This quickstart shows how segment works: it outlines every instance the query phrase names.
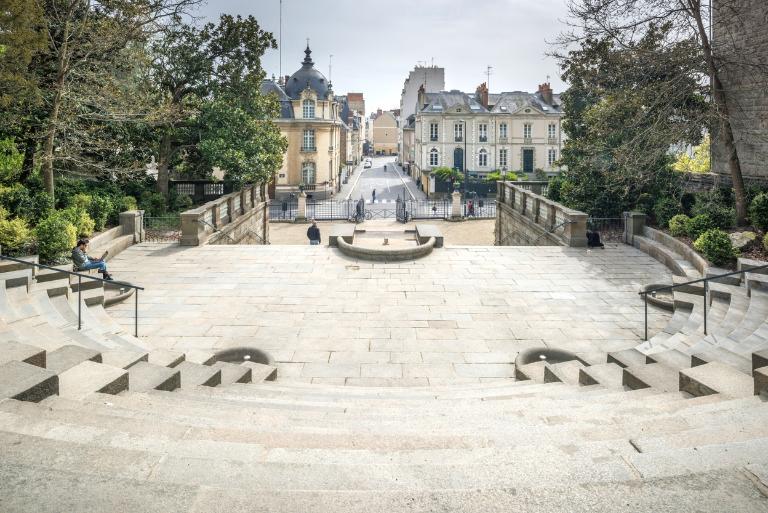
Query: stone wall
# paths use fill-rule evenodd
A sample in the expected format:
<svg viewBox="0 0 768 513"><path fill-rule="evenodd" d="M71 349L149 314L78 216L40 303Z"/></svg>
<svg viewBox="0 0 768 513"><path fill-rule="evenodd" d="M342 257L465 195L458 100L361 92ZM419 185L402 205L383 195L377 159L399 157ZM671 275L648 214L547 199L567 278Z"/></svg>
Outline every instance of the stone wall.
<svg viewBox="0 0 768 513"><path fill-rule="evenodd" d="M182 229L181 246L196 246L208 244L267 244L269 239L268 206L268 196L261 194L258 186L246 186L241 190L224 196L181 214Z"/></svg>
<svg viewBox="0 0 768 513"><path fill-rule="evenodd" d="M495 228L496 245L536 246L561 246L582 247L586 246L586 230L587 214L572 210L522 187L509 182L498 182L497 213Z"/></svg>
<svg viewBox="0 0 768 513"><path fill-rule="evenodd" d="M727 101L743 175L746 181L757 178L768 179L768 46L768 2L764 0L714 0L713 47L723 71L722 78L726 91ZM718 138L714 136L712 148L712 171L719 174L729 174L726 155Z"/></svg>

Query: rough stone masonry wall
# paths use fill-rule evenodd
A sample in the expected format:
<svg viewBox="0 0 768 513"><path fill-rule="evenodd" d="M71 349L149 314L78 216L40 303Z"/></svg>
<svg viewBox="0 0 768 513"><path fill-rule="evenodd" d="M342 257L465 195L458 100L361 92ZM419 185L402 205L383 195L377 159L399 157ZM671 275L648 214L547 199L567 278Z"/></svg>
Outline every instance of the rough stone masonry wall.
<svg viewBox="0 0 768 513"><path fill-rule="evenodd" d="M587 215L583 212L575 211L533 192L523 185L498 181L497 212L495 228L495 237L496 245L535 246L555 245L560 246L583 247L587 245L586 232Z"/></svg>
<svg viewBox="0 0 768 513"><path fill-rule="evenodd" d="M744 178L746 182L768 181L768 0L715 0L713 19L713 48L724 70L722 77L727 96L727 101ZM714 136L712 148L712 172L725 175L729 174L726 155L718 138Z"/></svg>
<svg viewBox="0 0 768 513"><path fill-rule="evenodd" d="M268 206L268 197L256 186L249 185L242 189L182 213L181 218L182 229L181 246L198 246L208 244L267 244L269 239Z"/></svg>

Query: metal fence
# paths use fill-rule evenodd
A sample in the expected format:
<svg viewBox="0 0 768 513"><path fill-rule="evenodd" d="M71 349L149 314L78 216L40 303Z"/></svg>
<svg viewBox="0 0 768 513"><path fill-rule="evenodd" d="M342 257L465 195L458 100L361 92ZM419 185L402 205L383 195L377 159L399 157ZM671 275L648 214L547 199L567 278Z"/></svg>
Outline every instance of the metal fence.
<svg viewBox="0 0 768 513"><path fill-rule="evenodd" d="M463 214L465 217L484 218L496 218L496 205L495 201L489 201L480 199L482 200L475 200L465 201L463 205Z"/></svg>
<svg viewBox="0 0 768 513"><path fill-rule="evenodd" d="M587 223L587 230L593 232L598 232L602 242L623 242L624 238L625 222L624 218L595 218L589 217Z"/></svg>
<svg viewBox="0 0 768 513"><path fill-rule="evenodd" d="M181 220L179 214L156 217L145 216L143 219L143 225L145 233L145 242L169 243L170 242L180 242L181 236Z"/></svg>
<svg viewBox="0 0 768 513"><path fill-rule="evenodd" d="M308 218L320 220L347 220L355 216L358 202L354 200L348 200L339 202L333 201L308 201L306 214Z"/></svg>
<svg viewBox="0 0 768 513"><path fill-rule="evenodd" d="M272 200L269 204L269 216L270 220L282 220L291 221L295 219L298 208L298 201L295 199L287 199L285 200Z"/></svg>
<svg viewBox="0 0 768 513"><path fill-rule="evenodd" d="M450 200L428 200L420 201L410 200L405 202L408 213L408 217L412 219L445 219L450 217L452 204Z"/></svg>

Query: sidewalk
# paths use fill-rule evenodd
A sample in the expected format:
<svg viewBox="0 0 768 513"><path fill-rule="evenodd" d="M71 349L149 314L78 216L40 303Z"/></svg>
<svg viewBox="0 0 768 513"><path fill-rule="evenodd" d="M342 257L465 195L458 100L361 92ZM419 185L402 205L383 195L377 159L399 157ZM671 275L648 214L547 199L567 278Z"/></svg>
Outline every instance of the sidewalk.
<svg viewBox="0 0 768 513"><path fill-rule="evenodd" d="M428 199L426 194L421 191L415 181L407 174L403 172L403 167L399 164L390 164L394 166L405 187L409 191L412 196L412 199L419 201Z"/></svg>
<svg viewBox="0 0 768 513"><path fill-rule="evenodd" d="M363 170L363 161L355 167L350 175L347 183L342 185L340 191L334 195L334 201L340 201L345 200L347 196L354 188Z"/></svg>

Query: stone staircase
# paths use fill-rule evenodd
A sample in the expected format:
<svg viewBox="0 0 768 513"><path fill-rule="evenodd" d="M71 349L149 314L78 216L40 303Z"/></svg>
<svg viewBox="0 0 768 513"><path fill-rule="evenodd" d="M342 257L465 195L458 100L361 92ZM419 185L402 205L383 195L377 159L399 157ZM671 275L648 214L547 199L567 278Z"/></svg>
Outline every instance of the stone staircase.
<svg viewBox="0 0 768 513"><path fill-rule="evenodd" d="M768 352L761 342L766 325L766 296L754 280L721 288L712 297L709 335L704 336L698 311L704 299L695 293L676 297L676 310L666 329L644 344L605 354L604 364L535 362L515 369L517 380L430 387L355 387L264 381L274 378L274 368L250 362L239 364L219 362L205 351L178 352L154 348L121 330L99 303L78 302L67 281L64 285L12 268L0 274L0 511L468 511L554 512L577 511L766 511L768 478ZM77 330L77 307L84 312L84 327Z"/></svg>

